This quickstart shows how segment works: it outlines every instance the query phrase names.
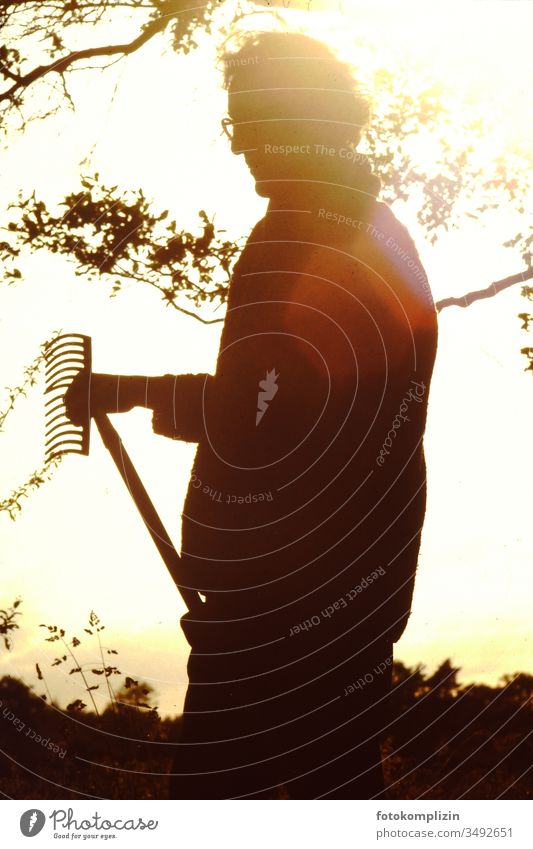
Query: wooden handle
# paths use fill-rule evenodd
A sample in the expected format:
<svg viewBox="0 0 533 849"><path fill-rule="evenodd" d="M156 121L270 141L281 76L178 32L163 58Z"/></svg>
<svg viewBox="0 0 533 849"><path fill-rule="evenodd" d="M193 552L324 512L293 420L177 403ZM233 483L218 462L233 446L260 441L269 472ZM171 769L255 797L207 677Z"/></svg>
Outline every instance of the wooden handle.
<svg viewBox="0 0 533 849"><path fill-rule="evenodd" d="M190 612L196 611L203 602L198 592L182 585L181 579L181 560L139 476L125 448L119 435L106 414L97 414L94 419L104 444L109 451L148 530L164 562L186 605Z"/></svg>

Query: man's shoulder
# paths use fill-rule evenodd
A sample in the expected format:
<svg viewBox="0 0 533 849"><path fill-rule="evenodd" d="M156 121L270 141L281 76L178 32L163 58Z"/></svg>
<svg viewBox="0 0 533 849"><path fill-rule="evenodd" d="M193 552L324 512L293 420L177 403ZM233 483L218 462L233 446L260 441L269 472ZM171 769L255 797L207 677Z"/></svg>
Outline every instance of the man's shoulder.
<svg viewBox="0 0 533 849"><path fill-rule="evenodd" d="M408 285L410 289L427 312L433 314L435 310L434 301L426 272L414 241L406 225L399 220L389 205L381 201L376 203L369 225L369 236L378 242L384 260L391 271L392 275Z"/></svg>
<svg viewBox="0 0 533 849"><path fill-rule="evenodd" d="M413 240L408 229L397 217L390 206L385 201L376 201L369 217L369 225L373 226L377 232L375 235L381 236L380 241L384 241L383 237L386 237L385 243L390 239L397 238L406 243L414 244Z"/></svg>

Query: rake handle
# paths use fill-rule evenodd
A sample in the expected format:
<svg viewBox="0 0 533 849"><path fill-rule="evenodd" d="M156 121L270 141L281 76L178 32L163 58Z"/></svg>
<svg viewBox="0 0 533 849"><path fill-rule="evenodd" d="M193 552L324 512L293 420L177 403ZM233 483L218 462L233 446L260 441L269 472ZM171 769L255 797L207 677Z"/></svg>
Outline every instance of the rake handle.
<svg viewBox="0 0 533 849"><path fill-rule="evenodd" d="M150 498L128 454L118 433L111 422L107 414L96 414L94 420L104 444L110 453L121 476L163 560L187 607L190 612L199 608L203 603L199 594L194 590L183 586L181 579L181 560Z"/></svg>

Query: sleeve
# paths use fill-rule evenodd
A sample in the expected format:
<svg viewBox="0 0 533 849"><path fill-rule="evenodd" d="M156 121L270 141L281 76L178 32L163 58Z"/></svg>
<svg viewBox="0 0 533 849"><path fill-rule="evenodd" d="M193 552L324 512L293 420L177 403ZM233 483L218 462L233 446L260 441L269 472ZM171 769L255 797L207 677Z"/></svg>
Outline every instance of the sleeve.
<svg viewBox="0 0 533 849"><path fill-rule="evenodd" d="M150 378L149 392L150 406L154 410L152 422L153 430L157 434L187 442L199 442L202 438L205 431L204 420L205 395L210 389L214 377L209 374L185 374L183 375L165 375L161 377Z"/></svg>

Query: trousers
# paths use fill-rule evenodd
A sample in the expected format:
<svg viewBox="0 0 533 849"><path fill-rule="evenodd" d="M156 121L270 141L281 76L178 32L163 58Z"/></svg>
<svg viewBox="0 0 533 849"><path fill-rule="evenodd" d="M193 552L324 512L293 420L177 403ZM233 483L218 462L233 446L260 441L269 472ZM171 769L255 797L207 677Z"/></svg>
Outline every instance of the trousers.
<svg viewBox="0 0 533 849"><path fill-rule="evenodd" d="M381 638L357 648L351 635L345 637L322 632L319 640L303 634L301 640L283 635L251 645L244 637L226 642L211 624L210 639L201 638L188 626L187 615L181 623L192 646L188 664L189 684L184 705L182 729L170 774L170 799L290 798L299 799L335 798L366 799L378 797L384 790L379 740L387 723L388 696L391 688L392 643Z"/></svg>

